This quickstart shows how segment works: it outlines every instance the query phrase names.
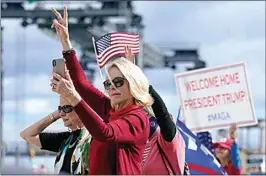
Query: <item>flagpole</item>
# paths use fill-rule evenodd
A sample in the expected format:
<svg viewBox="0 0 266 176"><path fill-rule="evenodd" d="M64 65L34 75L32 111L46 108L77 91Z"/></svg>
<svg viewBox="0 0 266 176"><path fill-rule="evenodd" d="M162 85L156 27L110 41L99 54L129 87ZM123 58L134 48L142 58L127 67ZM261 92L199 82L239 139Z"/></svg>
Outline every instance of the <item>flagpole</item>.
<svg viewBox="0 0 266 176"><path fill-rule="evenodd" d="M98 64L100 72L101 80L104 81L103 77L100 66L99 66L98 57L96 50L95 40L93 36L92 39L92 40L95 54L97 63Z"/></svg>
<svg viewBox="0 0 266 176"><path fill-rule="evenodd" d="M177 118L179 121L181 109L181 105L180 105L178 110L178 114Z"/></svg>

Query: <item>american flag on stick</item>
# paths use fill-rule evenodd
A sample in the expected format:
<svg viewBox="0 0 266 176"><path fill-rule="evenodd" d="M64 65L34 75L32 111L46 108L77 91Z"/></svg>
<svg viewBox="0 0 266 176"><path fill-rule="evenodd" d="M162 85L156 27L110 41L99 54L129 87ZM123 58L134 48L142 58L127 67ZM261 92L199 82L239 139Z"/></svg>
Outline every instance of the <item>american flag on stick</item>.
<svg viewBox="0 0 266 176"><path fill-rule="evenodd" d="M123 32L116 32L112 33L109 33L96 40L95 43L97 58L98 63L100 68L103 68L107 62L116 57L121 56L125 56L125 47L128 45L131 49L133 54L135 55L139 53L139 35L137 34L131 34Z"/></svg>

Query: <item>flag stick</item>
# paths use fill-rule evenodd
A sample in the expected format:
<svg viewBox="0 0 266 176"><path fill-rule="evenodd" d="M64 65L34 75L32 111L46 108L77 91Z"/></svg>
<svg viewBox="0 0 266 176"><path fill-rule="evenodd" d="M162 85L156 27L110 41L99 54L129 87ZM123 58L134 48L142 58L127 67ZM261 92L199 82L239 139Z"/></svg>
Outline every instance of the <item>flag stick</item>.
<svg viewBox="0 0 266 176"><path fill-rule="evenodd" d="M97 62L97 63L99 67L101 79L103 83L104 80L103 77L100 66L99 66L98 57L96 50L95 41L94 37L92 37L92 41L93 45L96 58Z"/></svg>
<svg viewBox="0 0 266 176"><path fill-rule="evenodd" d="M180 105L178 110L178 114L177 118L179 121L181 109L181 105Z"/></svg>

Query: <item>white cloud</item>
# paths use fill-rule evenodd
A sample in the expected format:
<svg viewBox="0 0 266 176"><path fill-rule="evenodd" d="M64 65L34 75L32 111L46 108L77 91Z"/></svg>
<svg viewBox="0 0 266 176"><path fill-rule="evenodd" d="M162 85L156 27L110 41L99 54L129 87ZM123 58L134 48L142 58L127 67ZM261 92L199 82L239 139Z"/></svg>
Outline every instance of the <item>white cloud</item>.
<svg viewBox="0 0 266 176"><path fill-rule="evenodd" d="M142 14L144 18L145 28L145 34L144 36L146 40L155 43L160 43L162 42L171 44L179 42L194 42L202 44L220 42L224 40L235 38L239 39L248 38L248 39L265 37L265 2L186 2L147 2L142 2L135 2L138 12Z"/></svg>
<svg viewBox="0 0 266 176"><path fill-rule="evenodd" d="M157 70L151 69L145 69L144 72L147 77L148 77L150 84L156 88L157 89L159 89L165 92L175 93L175 86L174 77L175 71L171 70L173 69L166 68L168 69L162 68L164 69L155 69Z"/></svg>
<svg viewBox="0 0 266 176"><path fill-rule="evenodd" d="M18 119L13 119L15 118L9 119L4 119L3 128L3 137L4 141L10 143L10 142L19 141L24 141L20 136L20 132L24 129L28 127L42 118L46 116L44 115L45 116L41 116L33 118L27 118L26 120L24 119L23 123L21 123L22 121ZM43 131L45 132L56 132L67 131L67 129L64 125L62 120L59 120L49 126ZM19 120L19 123L15 122L18 120ZM19 116L18 118L20 118Z"/></svg>
<svg viewBox="0 0 266 176"><path fill-rule="evenodd" d="M27 100L28 99L24 100L24 106L26 114L37 114L45 112L45 113L47 112L51 112L56 108L52 107L51 106L51 105L49 101L41 99L29 99Z"/></svg>
<svg viewBox="0 0 266 176"><path fill-rule="evenodd" d="M30 115L38 115L47 114L51 112L57 108L56 104L58 104L58 102L51 102L51 99L35 98L26 98L17 101L15 100L5 100L3 103L3 107L5 112L10 113L16 113Z"/></svg>
<svg viewBox="0 0 266 176"><path fill-rule="evenodd" d="M254 2L248 1L240 3L236 1L223 1L225 2L212 3L211 6L202 6L195 11L195 12L190 14L191 18L194 18L193 23L201 28L202 31L208 31L208 35L212 35L216 33L219 35L227 34L228 36L233 38L244 37L251 35L254 36L258 35L265 36L263 28L265 28L265 2L261 1L262 2Z"/></svg>
<svg viewBox="0 0 266 176"><path fill-rule="evenodd" d="M44 97L48 98L49 97L53 98L57 97L57 94L51 91L50 84L51 74L47 73L48 74L40 73L42 74L37 73L34 75L26 74L22 74L15 77L4 77L3 85L4 89L4 99L20 99L26 97Z"/></svg>
<svg viewBox="0 0 266 176"><path fill-rule="evenodd" d="M36 26L33 25L26 28L21 27L18 20L3 20L2 26L4 26L3 35L3 61L5 76L18 76L22 74L30 74L32 75L42 73L46 74L50 74L52 70L52 59L54 59L62 57L61 53L62 49L61 45L56 36L52 35L47 35ZM51 46L53 47L46 47ZM52 31L49 32L52 33Z"/></svg>

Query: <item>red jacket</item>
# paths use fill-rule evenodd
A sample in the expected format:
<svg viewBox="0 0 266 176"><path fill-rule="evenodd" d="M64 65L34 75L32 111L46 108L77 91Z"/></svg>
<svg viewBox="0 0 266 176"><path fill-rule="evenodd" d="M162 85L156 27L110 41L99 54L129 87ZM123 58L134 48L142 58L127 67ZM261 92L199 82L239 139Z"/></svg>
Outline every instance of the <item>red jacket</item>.
<svg viewBox="0 0 266 176"><path fill-rule="evenodd" d="M144 150L149 133L149 123L147 115L142 109L142 107L135 105L128 107L118 112L113 112L111 109L110 99L92 85L88 80L76 56L75 52L64 55L67 67L69 70L71 78L82 99L75 108L75 111L93 137L89 153L89 174L116 174L120 175L127 174L141 174L141 162Z"/></svg>

